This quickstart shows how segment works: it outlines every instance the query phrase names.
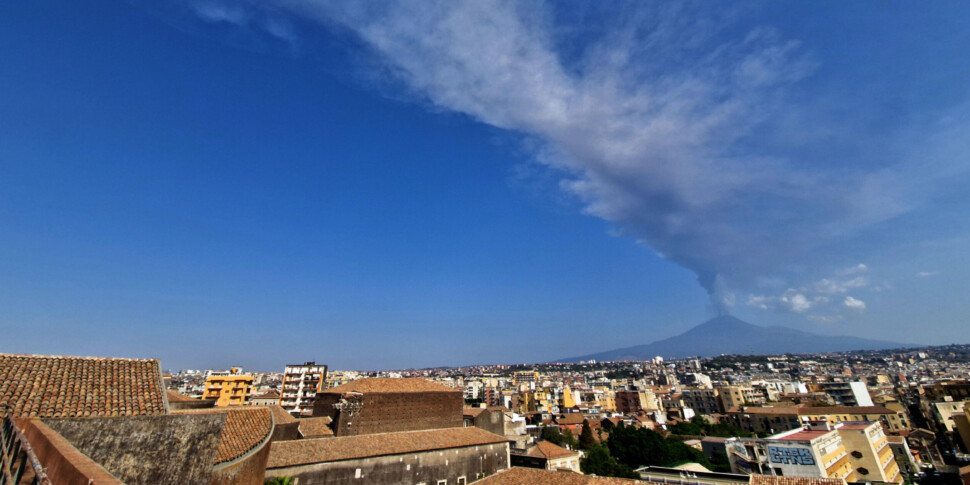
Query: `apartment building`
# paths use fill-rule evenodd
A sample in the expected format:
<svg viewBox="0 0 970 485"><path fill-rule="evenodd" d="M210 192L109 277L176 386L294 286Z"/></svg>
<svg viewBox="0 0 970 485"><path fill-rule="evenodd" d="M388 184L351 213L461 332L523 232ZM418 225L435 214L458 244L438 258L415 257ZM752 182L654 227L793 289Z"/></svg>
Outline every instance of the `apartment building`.
<svg viewBox="0 0 970 485"><path fill-rule="evenodd" d="M312 414L313 406L316 395L323 390L327 379L327 365L318 365L312 361L301 364L289 365L285 366L279 401L279 405L286 411L295 416L308 416Z"/></svg>
<svg viewBox="0 0 970 485"><path fill-rule="evenodd" d="M719 406L718 393L716 389L706 388L687 388L682 390L682 398L686 406L692 408L696 414L715 414L720 411Z"/></svg>
<svg viewBox="0 0 970 485"><path fill-rule="evenodd" d="M217 407L246 405L247 400L255 377L250 373L244 373L241 367L233 367L228 371L210 371L206 377L202 400L215 399Z"/></svg>
<svg viewBox="0 0 970 485"><path fill-rule="evenodd" d="M873 406L874 404L865 383L858 381L853 382L824 382L813 384L809 384L808 387L811 392L820 392L824 393L832 399L837 405L844 406Z"/></svg>

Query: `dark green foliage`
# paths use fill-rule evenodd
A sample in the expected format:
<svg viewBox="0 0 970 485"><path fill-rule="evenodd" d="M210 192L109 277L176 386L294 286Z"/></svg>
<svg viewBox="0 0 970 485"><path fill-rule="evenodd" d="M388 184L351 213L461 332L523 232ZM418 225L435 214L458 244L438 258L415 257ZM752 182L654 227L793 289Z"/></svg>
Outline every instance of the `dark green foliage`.
<svg viewBox="0 0 970 485"><path fill-rule="evenodd" d="M265 485L293 485L294 481L293 477L275 477L265 481Z"/></svg>
<svg viewBox="0 0 970 485"><path fill-rule="evenodd" d="M729 473L733 471L728 457L724 452L716 451L712 454L711 462L714 466L712 471Z"/></svg>
<svg viewBox="0 0 970 485"><path fill-rule="evenodd" d="M567 447L571 449L576 449L579 444L574 436L568 432L561 432L560 429L554 426L544 426L541 431L540 438L562 447Z"/></svg>
<svg viewBox="0 0 970 485"><path fill-rule="evenodd" d="M589 423L588 420L584 419L580 436L579 441L579 446L583 449L589 449L596 445L596 441Z"/></svg>
<svg viewBox="0 0 970 485"><path fill-rule="evenodd" d="M669 432L676 435L699 436L734 437L750 437L751 434L743 431L726 422L721 422L712 425L707 419L702 416L696 416L689 422L681 422L669 428Z"/></svg>
<svg viewBox="0 0 970 485"><path fill-rule="evenodd" d="M644 466L659 466L670 467L689 462L696 462L710 469L714 467L702 452L688 446L681 441L674 439L666 439L660 434L654 431L642 428L624 427L617 427L613 432L608 442L609 451L618 462L634 469Z"/></svg>
<svg viewBox="0 0 970 485"><path fill-rule="evenodd" d="M615 477L639 479L639 476L633 469L626 465L620 464L609 454L609 450L605 446L597 445L588 450L585 457L580 462L581 471L585 474L607 477Z"/></svg>

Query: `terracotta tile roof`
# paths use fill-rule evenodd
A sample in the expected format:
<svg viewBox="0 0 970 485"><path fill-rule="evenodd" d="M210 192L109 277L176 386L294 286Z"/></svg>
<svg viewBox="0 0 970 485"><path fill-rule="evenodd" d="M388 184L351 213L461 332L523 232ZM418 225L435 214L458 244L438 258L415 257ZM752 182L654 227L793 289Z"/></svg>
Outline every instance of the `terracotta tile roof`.
<svg viewBox="0 0 970 485"><path fill-rule="evenodd" d="M169 402L194 402L200 400L187 396L183 395L175 391L167 390L166 392L167 398Z"/></svg>
<svg viewBox="0 0 970 485"><path fill-rule="evenodd" d="M299 422L299 430L304 438L315 438L333 436L333 432L329 425L332 421L330 417L325 416L323 417L303 418L298 420Z"/></svg>
<svg viewBox="0 0 970 485"><path fill-rule="evenodd" d="M241 406L239 407L230 407L184 410L173 410L171 414L209 414L222 413L226 414L226 420L221 432L219 446L216 453L215 464L219 464L237 459L256 447L264 441L273 431L272 413L268 407L256 406Z"/></svg>
<svg viewBox="0 0 970 485"><path fill-rule="evenodd" d="M462 427L431 430L313 439L274 442L271 448L267 468L280 468L307 464L338 461L452 448L492 444L507 443L506 438L488 432L475 427Z"/></svg>
<svg viewBox="0 0 970 485"><path fill-rule="evenodd" d="M555 420L558 424L563 425L581 425L585 419L583 415L579 413L571 413L562 416L556 417Z"/></svg>
<svg viewBox="0 0 970 485"><path fill-rule="evenodd" d="M10 406L17 416L51 418L109 416L153 415L165 414L166 408L159 360L126 359L0 354L0 405Z"/></svg>
<svg viewBox="0 0 970 485"><path fill-rule="evenodd" d="M270 405L265 407L270 410L273 416L276 425L286 424L291 423L298 421L298 419L284 409L278 405Z"/></svg>
<svg viewBox="0 0 970 485"><path fill-rule="evenodd" d="M632 485L643 482L636 480L593 476L570 472L554 471L530 468L514 467L507 470L494 474L476 482L476 485L519 485L523 484L538 485Z"/></svg>
<svg viewBox="0 0 970 485"><path fill-rule="evenodd" d="M253 395L253 399L278 399L281 397L279 393L275 391L271 390L254 396Z"/></svg>
<svg viewBox="0 0 970 485"><path fill-rule="evenodd" d="M578 455L578 452L569 450L554 444L548 441L539 441L537 445L529 450L527 454L530 456L535 457L549 459L554 459Z"/></svg>
<svg viewBox="0 0 970 485"><path fill-rule="evenodd" d="M787 477L781 476L775 476L759 475L755 474L750 476L749 484L754 485L845 485L846 482L842 479L828 478Z"/></svg>
<svg viewBox="0 0 970 485"><path fill-rule="evenodd" d="M323 391L325 393L343 393L348 392L371 393L400 393L423 392L462 392L461 390L432 382L421 378L366 378L352 381L346 384Z"/></svg>
<svg viewBox="0 0 970 485"><path fill-rule="evenodd" d="M481 414L487 410L484 408L477 408L467 407L463 409L463 416L468 416L473 418L477 418Z"/></svg>

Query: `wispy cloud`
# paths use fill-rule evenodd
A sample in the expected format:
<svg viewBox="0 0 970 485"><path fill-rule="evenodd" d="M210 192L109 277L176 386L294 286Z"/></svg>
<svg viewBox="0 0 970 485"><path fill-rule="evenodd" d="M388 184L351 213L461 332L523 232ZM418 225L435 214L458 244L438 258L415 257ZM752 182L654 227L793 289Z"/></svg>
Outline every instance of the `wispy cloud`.
<svg viewBox="0 0 970 485"><path fill-rule="evenodd" d="M889 162L854 165L850 157L830 161L764 147L765 143L783 147L805 143L804 127L786 128L784 123L805 108L789 99L789 92L814 72L820 61L797 39L786 38L772 28L756 27L738 34L721 30L725 23L707 13L709 5L635 3L613 15L610 31L582 30L579 41L567 37L547 4L489 0L469 2L383 1L347 2L276 0L266 4L360 40L386 81L436 109L455 112L525 137L534 148L534 160L561 176L560 188L583 202L583 212L615 223L620 233L635 238L670 260L694 271L719 309L733 305L733 291L828 260L861 231L913 209L905 185L911 181ZM747 305L803 313L828 303L829 297L867 286L866 266L860 264L812 285L798 284L778 296L750 296ZM235 9L208 6L196 10L205 19L244 25L252 22ZM966 128L952 123L947 128L957 138ZM845 297L844 307L855 308L865 303Z"/></svg>
<svg viewBox="0 0 970 485"><path fill-rule="evenodd" d="M925 278L937 275L940 273L937 271L921 271L914 275L918 278Z"/></svg>

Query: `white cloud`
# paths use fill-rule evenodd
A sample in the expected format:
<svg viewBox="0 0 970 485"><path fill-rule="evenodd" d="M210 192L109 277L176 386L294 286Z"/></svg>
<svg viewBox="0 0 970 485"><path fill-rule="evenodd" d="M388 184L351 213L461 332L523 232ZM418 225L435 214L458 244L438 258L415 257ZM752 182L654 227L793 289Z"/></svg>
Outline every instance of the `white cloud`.
<svg viewBox="0 0 970 485"><path fill-rule="evenodd" d="M934 276L939 274L939 272L937 271L921 271L914 275L918 278L924 278Z"/></svg>
<svg viewBox="0 0 970 485"><path fill-rule="evenodd" d="M852 160L823 160L811 155L791 159L772 154L795 152L787 148L806 142L804 122L786 130L780 120L799 119L804 107L787 101L790 90L818 64L797 39L786 39L773 29L733 30L706 5L637 3L615 16L608 29L586 33L579 48L575 39L566 40L548 4L484 0L470 2L274 0L260 3L241 2L257 10L266 4L360 40L374 60L374 78L437 110L461 113L477 121L521 135L534 148L534 160L562 177L560 187L583 203L584 212L617 224L618 233L640 240L666 258L695 272L718 309L733 304L730 288L751 286L763 276L785 268L813 266L859 232L911 209L900 193L906 181L882 164L851 166ZM861 263L814 283L792 282L785 285L801 289L773 297L749 297L747 305L802 313L828 303L827 297L869 286L868 267ZM199 15L212 21L253 24L235 10L206 5ZM767 135L781 150L760 150L754 146Z"/></svg>
<svg viewBox="0 0 970 485"><path fill-rule="evenodd" d="M851 296L847 296L843 303L845 307L851 310L862 311L866 309L866 303L863 301L855 298Z"/></svg>

